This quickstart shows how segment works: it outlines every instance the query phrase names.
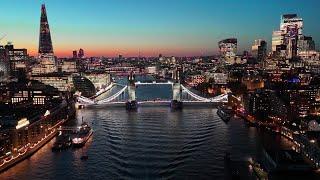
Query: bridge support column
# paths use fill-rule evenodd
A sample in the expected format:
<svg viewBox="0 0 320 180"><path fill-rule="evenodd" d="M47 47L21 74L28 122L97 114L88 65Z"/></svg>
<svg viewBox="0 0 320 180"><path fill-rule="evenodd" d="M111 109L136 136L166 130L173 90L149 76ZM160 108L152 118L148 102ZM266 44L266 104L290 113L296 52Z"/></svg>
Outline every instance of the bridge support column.
<svg viewBox="0 0 320 180"><path fill-rule="evenodd" d="M171 108L174 109L182 109L183 105L182 100L181 102L182 87L181 89L180 78L179 72L177 69L174 74L173 72L173 79L175 80L172 86L173 93L173 97L171 103Z"/></svg>
<svg viewBox="0 0 320 180"><path fill-rule="evenodd" d="M128 77L128 101L126 103L126 109L129 110L136 110L137 108L136 94L135 79L133 74L132 71Z"/></svg>

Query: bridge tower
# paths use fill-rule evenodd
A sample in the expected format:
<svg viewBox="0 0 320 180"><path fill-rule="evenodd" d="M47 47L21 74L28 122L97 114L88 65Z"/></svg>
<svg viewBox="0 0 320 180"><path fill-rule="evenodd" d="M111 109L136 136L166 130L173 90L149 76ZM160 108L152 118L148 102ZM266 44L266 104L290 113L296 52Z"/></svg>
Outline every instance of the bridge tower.
<svg viewBox="0 0 320 180"><path fill-rule="evenodd" d="M135 77L132 71L128 77L128 101L126 103L126 109L129 110L133 110L137 109L136 92L135 81Z"/></svg>
<svg viewBox="0 0 320 180"><path fill-rule="evenodd" d="M173 93L171 104L171 108L174 109L181 109L183 104L182 103L181 98L182 90L180 82L180 72L177 68L172 74L173 83L172 87Z"/></svg>

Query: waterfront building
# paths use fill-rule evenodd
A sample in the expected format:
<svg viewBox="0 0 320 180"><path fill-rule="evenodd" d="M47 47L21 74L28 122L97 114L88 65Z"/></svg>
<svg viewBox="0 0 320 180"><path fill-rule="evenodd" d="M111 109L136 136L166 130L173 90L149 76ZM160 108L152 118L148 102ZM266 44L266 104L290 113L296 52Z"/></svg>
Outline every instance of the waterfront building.
<svg viewBox="0 0 320 180"><path fill-rule="evenodd" d="M277 96L275 91L258 89L252 92L245 94L243 99L244 101L244 105L246 112L247 112L251 115L253 115L266 121L266 117L272 116L274 117L278 117L282 119L286 119L287 115L287 110L286 106L278 96Z"/></svg>
<svg viewBox="0 0 320 180"><path fill-rule="evenodd" d="M0 163L1 161L0 169L1 171L17 162L22 160L30 155L55 135L55 126L69 117L72 106L69 107L70 97L67 93L63 98L60 92L55 88L36 81L30 81L26 82L10 82L6 85L0 87L1 96L3 97L0 102L0 109L6 109L6 111L0 111Z"/></svg>
<svg viewBox="0 0 320 180"><path fill-rule="evenodd" d="M71 75L65 75L56 73L53 73L49 74L44 74L32 75L31 78L32 80L36 80L41 82L47 85L48 85L52 86L56 88L60 91L64 92L69 91L73 88L73 84L72 77Z"/></svg>
<svg viewBox="0 0 320 180"><path fill-rule="evenodd" d="M260 63L264 61L267 55L267 42L265 40L259 39L257 40L255 40L253 45L252 48L252 53L251 53L254 58Z"/></svg>
<svg viewBox="0 0 320 180"><path fill-rule="evenodd" d="M319 82L318 80L314 80L307 85L300 85L302 80L298 77L292 77L287 80L286 81L286 88L281 89L280 94L281 92L281 97L285 102L288 106L288 110L290 110L289 116L290 120L299 119L305 118L306 117L311 114L314 110L320 107L320 99L318 98L320 91L320 87Z"/></svg>
<svg viewBox="0 0 320 180"><path fill-rule="evenodd" d="M31 102L33 106L34 105L42 105L46 103L54 98L58 97L58 90L52 86L46 85L38 81L32 81L32 80L27 84L23 82L11 82L1 88L1 96L3 96L4 97L0 103L1 105L1 103L9 105L13 105L18 104L24 102Z"/></svg>
<svg viewBox="0 0 320 180"><path fill-rule="evenodd" d="M237 39L235 38L228 38L230 39L225 39L218 42L218 44L220 52L221 57L222 57L227 61L225 62L229 64L233 64L235 63L235 59L237 52Z"/></svg>

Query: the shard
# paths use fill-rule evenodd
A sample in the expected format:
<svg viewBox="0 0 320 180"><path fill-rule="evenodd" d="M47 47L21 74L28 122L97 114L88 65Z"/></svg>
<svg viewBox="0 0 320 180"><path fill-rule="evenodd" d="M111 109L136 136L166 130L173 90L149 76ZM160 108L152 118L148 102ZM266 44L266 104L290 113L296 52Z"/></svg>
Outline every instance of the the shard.
<svg viewBox="0 0 320 180"><path fill-rule="evenodd" d="M44 55L53 54L53 48L51 38L50 30L48 21L47 16L46 9L44 4L42 4L41 11L40 28L39 45L39 51L38 51L40 56Z"/></svg>

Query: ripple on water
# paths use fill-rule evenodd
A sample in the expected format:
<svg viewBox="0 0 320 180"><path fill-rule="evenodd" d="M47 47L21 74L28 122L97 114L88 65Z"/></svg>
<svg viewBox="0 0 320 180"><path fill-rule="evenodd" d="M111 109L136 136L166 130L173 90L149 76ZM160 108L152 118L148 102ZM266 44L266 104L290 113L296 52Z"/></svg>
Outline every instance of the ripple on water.
<svg viewBox="0 0 320 180"><path fill-rule="evenodd" d="M7 177L22 179L25 177L36 177L40 179L54 178L63 179L69 178L76 179L142 179L152 179L156 178L165 179L177 179L185 177L207 179L223 177L223 157L226 150L230 148L229 144L234 140L230 139L234 134L237 136L243 136L246 129L236 130L230 131L230 125L226 125L216 114L216 111L209 108L197 109L185 109L181 111L172 111L166 107L160 107L152 108L144 107L135 112L128 112L121 108L107 109L109 108L86 109L78 111L78 120L83 116L85 120L92 124L94 131L92 142L82 149L65 151L60 153L52 153L48 145L42 158L36 160L28 164L20 165L19 171L10 170L12 174ZM242 137L235 147L242 148L245 153L251 146L247 147L246 142L248 138L246 133L246 137ZM81 154L88 154L90 158L86 161L80 161ZM255 144L255 133L248 142ZM245 128L237 125L235 125L241 128ZM80 119L78 123L82 123Z"/></svg>

